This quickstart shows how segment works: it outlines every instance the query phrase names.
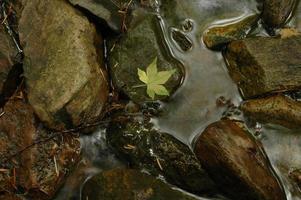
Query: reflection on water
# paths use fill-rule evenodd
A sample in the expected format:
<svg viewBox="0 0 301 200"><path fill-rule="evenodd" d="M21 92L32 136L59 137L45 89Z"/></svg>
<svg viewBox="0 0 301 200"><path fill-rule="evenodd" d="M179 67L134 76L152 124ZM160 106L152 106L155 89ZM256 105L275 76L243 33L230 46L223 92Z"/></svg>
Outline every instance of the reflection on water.
<svg viewBox="0 0 301 200"><path fill-rule="evenodd" d="M161 117L154 120L160 130L165 131L172 134L186 144L190 145L195 136L204 130L206 126L220 119L226 107L218 107L216 103L218 98L222 97L231 101L234 105L238 105L241 100L238 90L228 74L224 61L220 52L214 52L207 49L202 41L202 33L212 24L237 20L256 12L256 1L222 0L199 0L183 1L177 0L171 5L175 6L174 13L170 13L167 8L162 7L159 19L160 27L169 50L175 59L179 60L183 65L186 76L183 85L173 97L171 101L165 105L166 114ZM178 48L176 43L171 36L171 31L175 29L179 29L186 19L190 19L193 28L188 32L182 32L193 43L193 47L189 50L185 52ZM182 21L175 22L175 18Z"/></svg>

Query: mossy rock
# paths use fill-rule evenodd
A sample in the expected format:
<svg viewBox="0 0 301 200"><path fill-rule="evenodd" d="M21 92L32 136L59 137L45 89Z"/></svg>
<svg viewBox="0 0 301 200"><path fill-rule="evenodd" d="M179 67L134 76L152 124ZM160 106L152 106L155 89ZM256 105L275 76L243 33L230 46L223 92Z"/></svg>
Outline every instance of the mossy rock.
<svg viewBox="0 0 301 200"><path fill-rule="evenodd" d="M152 100L146 93L146 87L136 87L144 83L139 80L138 73L138 68L145 70L152 62L156 57L158 60L157 66L159 71L177 70L168 81L164 85L171 95L179 86L183 76L180 63L169 56L167 51L164 46L164 42L159 27L157 16L150 14L146 14L146 16L132 24L127 33L118 41L112 44L110 55L110 70L113 81L117 89L127 94L134 102L141 103ZM164 96L156 96L155 100L161 100L169 98Z"/></svg>
<svg viewBox="0 0 301 200"><path fill-rule="evenodd" d="M193 193L204 194L204 193L209 194L215 192L215 186L202 167L189 147L179 141L172 136L166 133L162 133L154 129L148 121L140 121L137 119L132 118L128 120L119 123L113 122L110 126L107 132L107 137L110 144L116 151L119 156L127 161L133 167L137 169L145 169L155 176L160 174L164 176L168 182Z"/></svg>
<svg viewBox="0 0 301 200"><path fill-rule="evenodd" d="M203 40L208 49L219 50L223 47L229 42L245 38L257 25L258 19L259 21L259 16L257 15L251 15L235 23L233 23L229 25L218 25L211 27L205 32L203 36Z"/></svg>
<svg viewBox="0 0 301 200"><path fill-rule="evenodd" d="M167 199L178 200L197 200L193 197L173 189L168 185L160 180L147 174L135 170L125 169L113 169L115 170L105 171L97 175L96 175L86 182L83 188L82 200L121 200L119 199L128 200L163 200Z"/></svg>

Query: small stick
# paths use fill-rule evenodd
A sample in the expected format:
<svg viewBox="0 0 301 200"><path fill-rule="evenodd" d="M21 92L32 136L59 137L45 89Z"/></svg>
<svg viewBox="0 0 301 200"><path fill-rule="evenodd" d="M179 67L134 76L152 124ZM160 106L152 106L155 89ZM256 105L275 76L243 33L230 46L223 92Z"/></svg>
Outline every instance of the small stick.
<svg viewBox="0 0 301 200"><path fill-rule="evenodd" d="M0 171L1 173L5 173L9 171L8 169L1 168Z"/></svg>
<svg viewBox="0 0 301 200"><path fill-rule="evenodd" d="M55 170L57 177L59 177L59 172L57 164L56 157L54 156L53 160L54 158Z"/></svg>
<svg viewBox="0 0 301 200"><path fill-rule="evenodd" d="M13 171L13 187L16 188L16 169L14 166Z"/></svg>
<svg viewBox="0 0 301 200"><path fill-rule="evenodd" d="M156 159L157 163L161 171L163 171L163 169L159 159L157 157Z"/></svg>
<svg viewBox="0 0 301 200"><path fill-rule="evenodd" d="M0 114L0 119L5 113L5 111L2 111Z"/></svg>
<svg viewBox="0 0 301 200"><path fill-rule="evenodd" d="M136 148L136 147L132 145L128 144L125 146L124 145L124 149L131 150L137 149Z"/></svg>

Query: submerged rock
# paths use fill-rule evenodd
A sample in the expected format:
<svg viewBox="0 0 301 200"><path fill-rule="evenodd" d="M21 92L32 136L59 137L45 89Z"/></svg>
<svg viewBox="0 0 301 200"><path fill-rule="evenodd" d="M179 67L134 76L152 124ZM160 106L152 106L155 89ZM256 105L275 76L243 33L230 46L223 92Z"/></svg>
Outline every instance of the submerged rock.
<svg viewBox="0 0 301 200"><path fill-rule="evenodd" d="M263 3L263 12L262 17L263 21L268 27L273 28L279 28L287 23L293 12L298 0L264 0Z"/></svg>
<svg viewBox="0 0 301 200"><path fill-rule="evenodd" d="M155 200L162 199L185 200L195 200L196 198L187 195L179 191L171 189L170 186L160 180L153 177L144 173L138 171L127 169L113 169L115 170L106 171L99 174L93 177L85 183L83 189L82 200L110 200L114 199L133 200Z"/></svg>
<svg viewBox="0 0 301 200"><path fill-rule="evenodd" d="M181 66L178 62L169 57L163 44L164 42L161 37L158 25L158 18L154 15L148 15L135 24L132 24L126 35L113 45L110 54L110 68L113 81L117 88L126 94L134 101L140 103L151 99L146 92L146 87L139 87L144 83L139 80L138 73L138 68L145 71L145 70L153 61L157 57L158 61L157 63L158 71L176 70L166 84L164 84L169 93L173 93L177 88L181 82L182 79ZM166 99L166 96L156 96L156 99Z"/></svg>
<svg viewBox="0 0 301 200"><path fill-rule="evenodd" d="M29 101L38 116L49 128L60 130L77 126L94 121L100 114L108 96L108 85L103 67L102 48L102 40L96 32L95 27L89 22L87 18L74 8L67 2L60 0L29 0L25 2L23 11L20 22L20 38L24 48L25 57L24 64L24 69Z"/></svg>
<svg viewBox="0 0 301 200"><path fill-rule="evenodd" d="M218 185L223 192L233 199L242 200L287 200L283 189L272 170L269 162L264 154L262 149L246 130L242 128L243 125L239 122L227 120L223 120L212 124L206 128L206 129L198 139L195 148L195 152L201 163L209 174Z"/></svg>
<svg viewBox="0 0 301 200"><path fill-rule="evenodd" d="M220 49L226 45L228 43L232 41L242 39L246 37L257 25L258 19L259 21L259 16L257 15L252 15L237 22L232 23L229 25L219 25L211 27L205 32L203 36L203 40L207 48L215 50Z"/></svg>
<svg viewBox="0 0 301 200"><path fill-rule="evenodd" d="M292 99L283 95L277 95L260 99L256 99L243 102L241 106L242 111L244 112L246 116L249 116L257 121L267 123L274 123L279 124L285 126L289 128L295 128L301 126L301 102Z"/></svg>
<svg viewBox="0 0 301 200"><path fill-rule="evenodd" d="M244 98L249 98L259 96L268 93L276 93L282 91L296 90L301 88L301 59L300 55L301 45L301 36L299 35L290 37L276 38L257 37L231 42L228 46L226 51L224 54L228 64L229 73L240 88Z"/></svg>
<svg viewBox="0 0 301 200"><path fill-rule="evenodd" d="M0 193L5 192L15 193L27 199L38 200L51 199L62 184L68 173L79 158L80 145L78 137L71 135L61 135L48 139L52 136L41 127L36 127L37 122L34 119L34 114L32 108L21 100L11 100L5 105L3 114L1 114L0 125Z"/></svg>
<svg viewBox="0 0 301 200"><path fill-rule="evenodd" d="M195 157L189 148L189 147L179 141L167 133L161 133L153 129L151 124L146 121L142 122L137 119L131 119L117 123L115 122L111 124L108 130L108 141L120 155L120 157L125 158L133 168L145 169L155 176L159 174L163 175L169 183L179 186L181 188L194 193L211 193L215 190L215 186Z"/></svg>

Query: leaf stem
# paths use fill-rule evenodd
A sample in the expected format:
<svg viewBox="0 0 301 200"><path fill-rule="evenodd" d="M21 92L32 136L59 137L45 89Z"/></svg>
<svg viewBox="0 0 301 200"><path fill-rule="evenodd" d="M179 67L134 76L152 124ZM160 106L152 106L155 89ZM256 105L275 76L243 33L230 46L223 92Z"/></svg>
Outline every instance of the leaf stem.
<svg viewBox="0 0 301 200"><path fill-rule="evenodd" d="M146 87L148 85L144 84L140 84L142 85L137 85L131 87L133 88L137 88Z"/></svg>

